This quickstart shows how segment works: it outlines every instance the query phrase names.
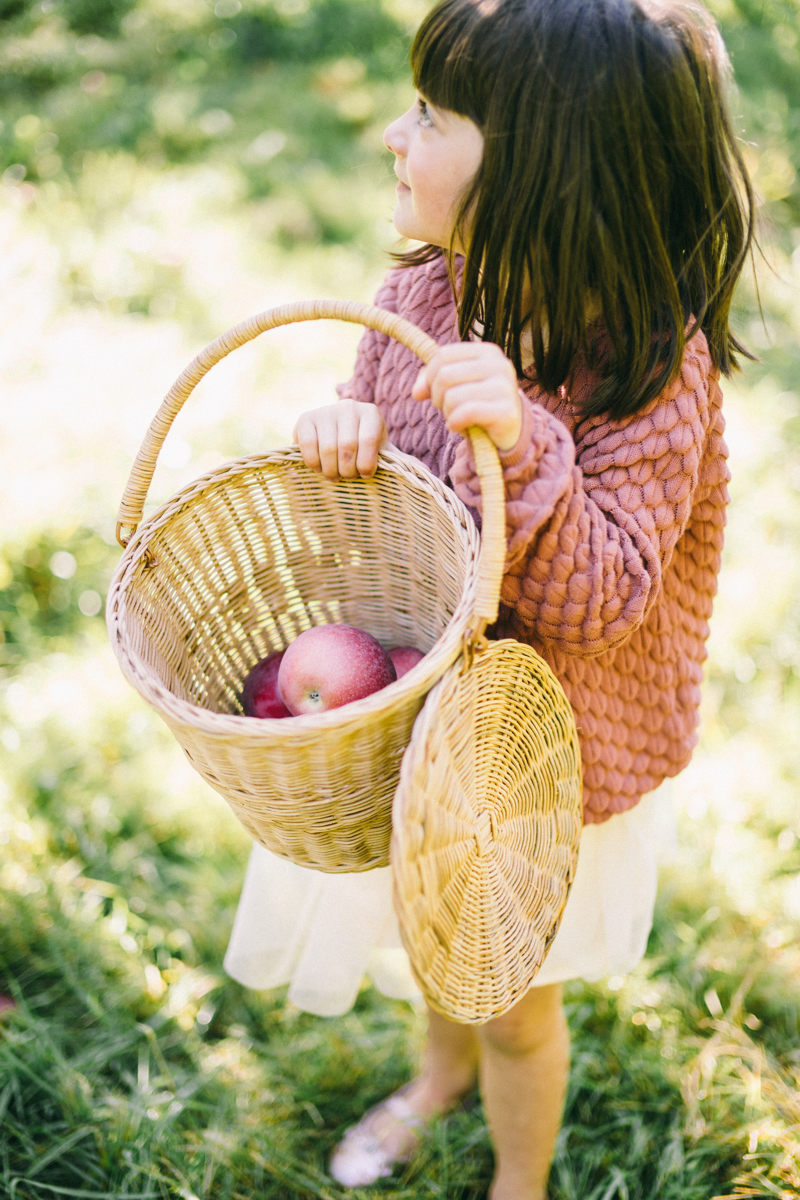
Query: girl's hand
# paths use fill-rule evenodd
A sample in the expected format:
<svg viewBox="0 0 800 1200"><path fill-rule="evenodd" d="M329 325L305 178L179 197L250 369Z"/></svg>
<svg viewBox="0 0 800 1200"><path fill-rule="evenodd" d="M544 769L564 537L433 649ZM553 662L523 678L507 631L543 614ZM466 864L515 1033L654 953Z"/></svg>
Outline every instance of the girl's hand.
<svg viewBox="0 0 800 1200"><path fill-rule="evenodd" d="M298 420L293 432L293 439L299 446L304 462L309 468L320 472L327 478L334 481L340 478L367 478L375 474L379 451L388 444L388 434L381 414L374 405L346 399L334 404L304 413Z"/></svg>
<svg viewBox="0 0 800 1200"><path fill-rule="evenodd" d="M448 427L453 432L464 433L470 425L482 427L499 450L510 450L519 440L522 427L522 408L519 387L514 366L497 345L487 342L449 344L440 348L427 366L420 371L412 391L413 398L420 401L428 399L442 412Z"/></svg>

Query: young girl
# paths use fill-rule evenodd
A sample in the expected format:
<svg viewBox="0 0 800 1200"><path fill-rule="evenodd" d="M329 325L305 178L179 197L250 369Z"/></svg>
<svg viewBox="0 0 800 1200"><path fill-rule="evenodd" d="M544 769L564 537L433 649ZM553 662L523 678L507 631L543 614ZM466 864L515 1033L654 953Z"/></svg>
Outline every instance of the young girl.
<svg viewBox="0 0 800 1200"><path fill-rule="evenodd" d="M569 1050L560 983L629 972L643 955L652 919L663 799L649 794L687 764L694 744L704 648L720 559L728 479L718 380L743 352L727 324L732 292L751 244L752 194L724 102L726 62L720 38L707 15L695 7L644 0L442 0L423 22L410 53L418 98L384 134L398 180L394 223L399 235L423 243L389 273L376 301L428 331L442 347L426 369L405 347L369 330L360 344L355 374L339 403L303 415L294 431L306 464L331 479L373 475L379 450L389 442L419 458L479 514L480 493L465 429L481 425L499 450L506 484L508 549L496 635L531 643L557 674L574 709L583 750L585 818L577 874L558 935L531 991L505 1015L476 1028L454 1025L432 1011L422 1074L351 1128L331 1159L332 1176L347 1186L369 1185L410 1154L425 1122L455 1104L478 1078L497 1156L490 1200L543 1200L566 1088ZM352 876L321 876L254 849L226 964L231 974L254 987L291 982L290 997L312 1013L341 1013L352 1003L365 968L390 996L414 995L392 911L388 869Z"/></svg>

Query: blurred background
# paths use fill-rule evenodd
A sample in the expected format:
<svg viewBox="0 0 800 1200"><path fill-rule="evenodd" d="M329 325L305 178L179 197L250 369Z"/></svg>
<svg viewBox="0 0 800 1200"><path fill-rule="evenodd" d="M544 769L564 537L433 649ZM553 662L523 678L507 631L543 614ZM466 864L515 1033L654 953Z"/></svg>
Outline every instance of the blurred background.
<svg viewBox="0 0 800 1200"><path fill-rule="evenodd" d="M394 244L392 163L382 148L382 128L411 101L406 55L424 0L0 0L0 991L15 1001L0 1017L0 1196L336 1197L344 1194L323 1173L327 1154L341 1128L411 1073L422 1035L420 1013L364 987L353 1014L328 1022L296 1012L279 994L248 993L224 978L221 963L248 852L248 840L220 800L195 778L169 736L124 682L107 647L101 609L116 560L115 513L132 459L163 393L201 345L252 312L298 297L372 298ZM760 198L762 258L740 288L734 327L759 358L725 387L734 499L712 636L699 752L675 788L680 842L666 869L647 960L632 977L568 988L575 1065L550 1195L577 1200L800 1196L800 787L800 15L796 0L715 0L714 8L734 64L733 110ZM225 459L288 441L297 412L332 400L334 383L349 376L359 330L327 323L273 332L221 364L199 388L168 439L150 499L155 503ZM404 1174L378 1188L396 1197L484 1197L491 1177L490 1145L478 1100L440 1123Z"/></svg>

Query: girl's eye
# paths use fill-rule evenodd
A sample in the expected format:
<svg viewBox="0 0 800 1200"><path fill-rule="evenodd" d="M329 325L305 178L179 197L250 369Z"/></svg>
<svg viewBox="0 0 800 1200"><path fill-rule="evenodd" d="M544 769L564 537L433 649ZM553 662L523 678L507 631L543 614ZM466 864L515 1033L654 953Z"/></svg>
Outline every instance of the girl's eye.
<svg viewBox="0 0 800 1200"><path fill-rule="evenodd" d="M426 102L420 98L417 102L420 115L419 123L421 127L432 127L433 123L430 116Z"/></svg>

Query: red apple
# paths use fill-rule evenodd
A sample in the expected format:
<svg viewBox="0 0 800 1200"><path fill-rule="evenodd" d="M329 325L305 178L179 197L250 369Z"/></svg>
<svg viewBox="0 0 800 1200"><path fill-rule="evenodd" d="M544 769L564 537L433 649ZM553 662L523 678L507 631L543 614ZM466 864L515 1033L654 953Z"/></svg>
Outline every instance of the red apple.
<svg viewBox="0 0 800 1200"><path fill-rule="evenodd" d="M326 711L362 698L382 688L396 679L396 670L390 658L374 637L362 630L345 624L331 624L314 627L302 633L287 647L279 669L278 687L285 704L293 715Z"/></svg>
<svg viewBox="0 0 800 1200"><path fill-rule="evenodd" d="M413 647L405 646L399 646L389 649L388 654L396 669L397 679L399 679L424 658L424 653Z"/></svg>
<svg viewBox="0 0 800 1200"><path fill-rule="evenodd" d="M282 701L278 688L278 673L285 651L273 651L254 666L245 680L240 698L245 715L258 718L281 719L293 715Z"/></svg>

